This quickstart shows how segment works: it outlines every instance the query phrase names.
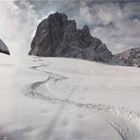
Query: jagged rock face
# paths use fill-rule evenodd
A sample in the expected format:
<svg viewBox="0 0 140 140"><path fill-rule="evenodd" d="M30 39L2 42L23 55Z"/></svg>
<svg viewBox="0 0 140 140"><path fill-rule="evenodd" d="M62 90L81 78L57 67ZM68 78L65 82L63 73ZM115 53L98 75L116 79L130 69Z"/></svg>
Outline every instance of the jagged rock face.
<svg viewBox="0 0 140 140"><path fill-rule="evenodd" d="M10 55L9 49L8 48L2 40L0 38L0 53L4 53L5 54Z"/></svg>
<svg viewBox="0 0 140 140"><path fill-rule="evenodd" d="M73 20L68 20L67 15L63 14L57 12L57 13L52 14L46 19L41 22L38 27L36 33L35 37L34 37L31 45L31 49L29 53L29 55L43 56L46 57L62 57L79 58L89 60L94 60L102 62L109 62L113 55L107 48L106 45L102 43L99 39L92 37L87 26L84 26L83 29L77 29L76 26L76 22Z"/></svg>
<svg viewBox="0 0 140 140"><path fill-rule="evenodd" d="M140 48L133 48L131 49L130 49L121 53L114 55L112 59L112 64L116 64L124 66L133 66L140 67Z"/></svg>

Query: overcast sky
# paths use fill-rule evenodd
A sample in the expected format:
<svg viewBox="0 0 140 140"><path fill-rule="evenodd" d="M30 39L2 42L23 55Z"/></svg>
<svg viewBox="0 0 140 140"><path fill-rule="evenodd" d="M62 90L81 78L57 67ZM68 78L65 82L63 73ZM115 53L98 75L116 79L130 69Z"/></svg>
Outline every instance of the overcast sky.
<svg viewBox="0 0 140 140"><path fill-rule="evenodd" d="M0 11L1 15L0 24L0 38L3 39L13 53L17 53L19 52L23 54L27 54L30 48L30 44L38 24L42 19L46 18L49 14L57 11L66 13L70 19L75 19L77 23L77 27L80 28L85 24L89 26L92 35L101 39L105 43L106 43L109 49L114 53L122 51L131 48L136 47L140 47L140 0L47 0L43 1L31 0L21 0L17 1L13 0L0 0Z"/></svg>

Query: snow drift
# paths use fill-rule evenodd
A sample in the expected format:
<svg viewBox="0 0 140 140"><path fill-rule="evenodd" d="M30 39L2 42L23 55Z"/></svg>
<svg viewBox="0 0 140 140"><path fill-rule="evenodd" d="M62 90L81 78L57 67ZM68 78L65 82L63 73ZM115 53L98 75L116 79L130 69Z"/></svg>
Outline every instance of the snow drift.
<svg viewBox="0 0 140 140"><path fill-rule="evenodd" d="M2 80L0 86L0 138L3 138L13 140L57 140L107 140L140 140L140 107L139 109L140 87L139 85L140 81L140 72L138 68L106 65L99 63L80 60L57 58L47 58L29 57L16 60L11 57L4 62L2 60L6 56L2 56L0 63L0 76Z"/></svg>

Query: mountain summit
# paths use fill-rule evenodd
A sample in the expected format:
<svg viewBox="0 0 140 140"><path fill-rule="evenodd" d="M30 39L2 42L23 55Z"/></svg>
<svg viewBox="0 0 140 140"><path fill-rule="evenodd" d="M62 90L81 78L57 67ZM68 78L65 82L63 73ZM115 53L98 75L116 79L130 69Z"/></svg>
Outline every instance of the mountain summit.
<svg viewBox="0 0 140 140"><path fill-rule="evenodd" d="M89 60L93 60L101 62L109 62L112 58L112 53L107 49L106 45L101 42L101 40L91 36L88 26L85 25L82 29L77 29L75 20L68 20L68 17L64 14L56 12L57 13L51 14L49 15L47 19L45 19L41 22L37 28L36 34L35 35L31 44L31 49L29 53L29 55L43 56L46 57L62 57L77 58Z"/></svg>

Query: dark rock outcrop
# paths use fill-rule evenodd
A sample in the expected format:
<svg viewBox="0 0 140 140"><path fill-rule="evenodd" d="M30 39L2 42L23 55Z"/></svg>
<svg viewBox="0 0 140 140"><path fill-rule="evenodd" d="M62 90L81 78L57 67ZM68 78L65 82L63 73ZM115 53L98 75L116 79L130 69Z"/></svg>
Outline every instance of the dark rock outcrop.
<svg viewBox="0 0 140 140"><path fill-rule="evenodd" d="M5 54L10 55L9 49L8 48L2 40L0 38L0 53L4 53Z"/></svg>
<svg viewBox="0 0 140 140"><path fill-rule="evenodd" d="M112 53L107 49L106 45L102 43L99 39L96 38L91 36L89 29L86 25L81 29L77 29L75 20L68 20L67 15L56 12L58 13L51 14L48 18L43 20L39 25L36 32L35 36L31 44L31 49L29 53L29 55L43 56L46 57L64 57L77 58L89 60L93 60L101 62L109 62L112 58Z"/></svg>
<svg viewBox="0 0 140 140"><path fill-rule="evenodd" d="M121 53L113 55L107 48L106 45L101 42L101 40L91 36L89 29L86 25L81 29L77 29L75 20L68 20L67 15L56 12L58 13L51 14L48 18L43 20L39 25L36 32L35 37L34 37L31 45L31 49L29 53L29 55L33 55L47 57L62 57L77 58L89 60L94 60L100 62L104 62L109 64L127 66L135 66L140 67L140 48L136 48L130 49Z"/></svg>
<svg viewBox="0 0 140 140"><path fill-rule="evenodd" d="M121 53L117 54L114 55L111 61L111 64L115 64L125 66L133 66L140 67L140 48L134 48L127 50Z"/></svg>

